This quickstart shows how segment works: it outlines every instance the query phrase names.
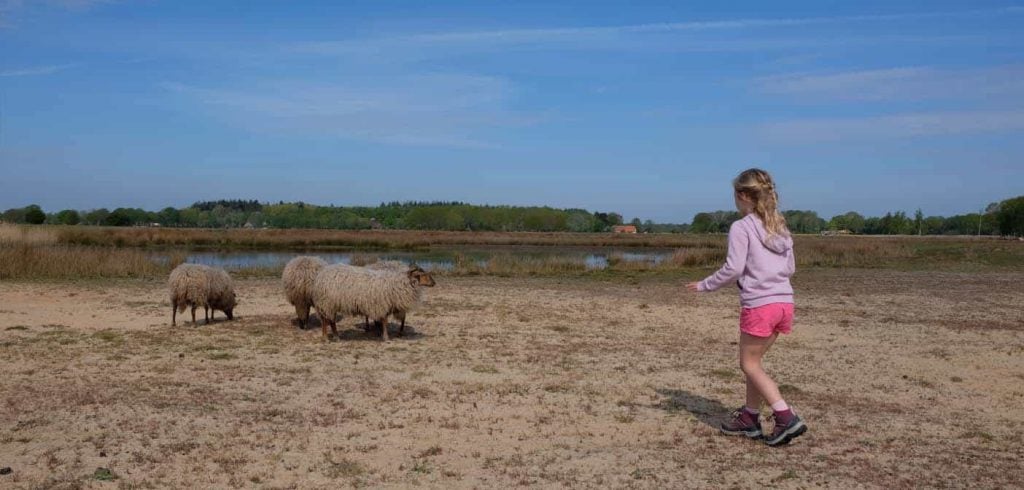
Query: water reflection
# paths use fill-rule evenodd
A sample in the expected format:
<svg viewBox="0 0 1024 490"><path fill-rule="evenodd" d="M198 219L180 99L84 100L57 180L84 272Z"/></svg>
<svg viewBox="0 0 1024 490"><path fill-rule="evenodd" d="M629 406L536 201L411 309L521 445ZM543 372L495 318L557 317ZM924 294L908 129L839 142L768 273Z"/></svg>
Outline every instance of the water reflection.
<svg viewBox="0 0 1024 490"><path fill-rule="evenodd" d="M660 250L630 251L608 250L535 250L513 249L491 250L467 250L463 249L420 252L369 251L365 252L194 252L187 254L187 262L204 264L232 270L281 268L290 260L299 255L310 255L319 257L330 263L352 263L354 257L364 263L370 256L383 260L396 260L408 263L415 263L426 270L452 270L457 260L470 261L486 267L488 260L497 255L510 256L514 259L556 259L584 263L587 269L596 270L607 268L613 261L661 263L672 251ZM167 255L160 255L158 259L166 260Z"/></svg>

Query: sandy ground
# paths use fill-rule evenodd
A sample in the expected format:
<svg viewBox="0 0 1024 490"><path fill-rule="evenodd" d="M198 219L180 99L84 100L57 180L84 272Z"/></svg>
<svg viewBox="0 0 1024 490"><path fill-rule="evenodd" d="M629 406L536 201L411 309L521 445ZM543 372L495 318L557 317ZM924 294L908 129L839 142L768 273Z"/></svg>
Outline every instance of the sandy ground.
<svg viewBox="0 0 1024 490"><path fill-rule="evenodd" d="M444 278L427 295L422 309L410 315L411 333L385 344L363 332L358 319L345 319L340 341L322 342L319 328L301 331L291 324L292 312L273 280L241 280L237 321L173 327L163 282L0 283L0 466L13 470L0 478L1 488L166 487L336 488L342 486L508 487L517 485L591 487L1018 487L1024 484L1024 287L1019 274L966 274L835 270L806 272L798 275L798 318L794 335L781 339L766 361L788 399L809 422L809 433L782 450L719 435L713 425L742 402L741 376L736 363L737 298L733 290L698 297L683 294L682 279L596 280Z"/></svg>

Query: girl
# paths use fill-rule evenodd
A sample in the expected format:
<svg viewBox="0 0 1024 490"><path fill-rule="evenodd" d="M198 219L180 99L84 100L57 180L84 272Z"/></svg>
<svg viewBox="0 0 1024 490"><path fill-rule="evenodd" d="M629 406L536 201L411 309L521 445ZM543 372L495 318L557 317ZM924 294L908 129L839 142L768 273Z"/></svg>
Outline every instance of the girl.
<svg viewBox="0 0 1024 490"><path fill-rule="evenodd" d="M793 293L789 278L795 271L793 241L782 216L778 211L778 198L773 181L768 173L759 169L748 169L733 180L735 203L743 218L733 223L729 232L727 262L722 268L702 281L688 284L687 289L697 292L714 291L734 281L738 281L741 304L739 349L740 365L746 379L746 405L732 414L732 418L721 425L721 431L728 435L742 435L755 439L763 437L758 418L762 399L771 406L775 420L775 430L764 438L769 447L783 445L806 432L807 427L782 398L776 384L762 368L762 359L779 334L790 334L794 316Z"/></svg>

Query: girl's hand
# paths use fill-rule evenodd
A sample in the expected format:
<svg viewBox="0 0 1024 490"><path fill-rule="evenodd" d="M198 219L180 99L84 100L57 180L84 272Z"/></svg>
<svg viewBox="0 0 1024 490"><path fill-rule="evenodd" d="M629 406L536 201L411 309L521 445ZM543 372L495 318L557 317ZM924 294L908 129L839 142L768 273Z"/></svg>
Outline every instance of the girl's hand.
<svg viewBox="0 0 1024 490"><path fill-rule="evenodd" d="M699 282L692 282L687 284L686 283L686 288L690 291L695 292L699 292Z"/></svg>

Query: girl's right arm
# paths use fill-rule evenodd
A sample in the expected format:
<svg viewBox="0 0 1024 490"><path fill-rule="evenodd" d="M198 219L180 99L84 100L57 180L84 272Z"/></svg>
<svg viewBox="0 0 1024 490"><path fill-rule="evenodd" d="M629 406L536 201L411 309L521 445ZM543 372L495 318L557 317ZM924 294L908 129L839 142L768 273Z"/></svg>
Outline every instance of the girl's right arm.
<svg viewBox="0 0 1024 490"><path fill-rule="evenodd" d="M740 277L744 270L749 244L749 237L740 220L731 225L728 238L728 253L725 265L715 273L698 283L697 291L714 291L730 283Z"/></svg>

